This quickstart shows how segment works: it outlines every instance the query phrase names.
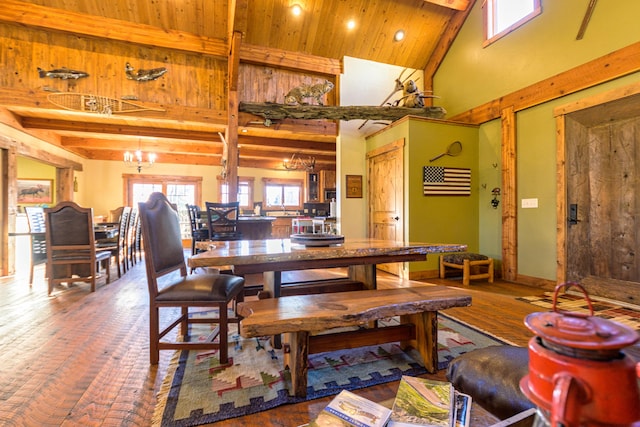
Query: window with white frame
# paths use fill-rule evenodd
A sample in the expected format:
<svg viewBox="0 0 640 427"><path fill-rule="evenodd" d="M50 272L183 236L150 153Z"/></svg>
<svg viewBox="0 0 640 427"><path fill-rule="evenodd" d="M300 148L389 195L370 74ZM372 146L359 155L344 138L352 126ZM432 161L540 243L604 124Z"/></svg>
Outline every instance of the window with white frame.
<svg viewBox="0 0 640 427"><path fill-rule="evenodd" d="M299 210L303 208L304 180L300 179L284 179L264 178L264 188L263 207L266 209L292 209Z"/></svg>
<svg viewBox="0 0 640 427"><path fill-rule="evenodd" d="M237 200L240 204L240 209L253 209L253 205L254 199L253 195L254 191L254 177L238 177L238 189ZM220 202L225 203L229 203L229 187L228 183L219 177L219 182L218 180L219 188Z"/></svg>
<svg viewBox="0 0 640 427"><path fill-rule="evenodd" d="M144 202L148 200L150 194L154 192L161 192L165 194L168 200L176 205L179 214L182 238L185 239L191 239L191 227L188 214L186 207L187 204L199 204L201 199L201 188L202 178L198 177L170 176L148 175L122 175L126 182L127 194L124 196L128 206L137 207L139 202Z"/></svg>
<svg viewBox="0 0 640 427"><path fill-rule="evenodd" d="M485 0L483 5L485 36L484 46L488 45L521 26L541 13L541 0Z"/></svg>

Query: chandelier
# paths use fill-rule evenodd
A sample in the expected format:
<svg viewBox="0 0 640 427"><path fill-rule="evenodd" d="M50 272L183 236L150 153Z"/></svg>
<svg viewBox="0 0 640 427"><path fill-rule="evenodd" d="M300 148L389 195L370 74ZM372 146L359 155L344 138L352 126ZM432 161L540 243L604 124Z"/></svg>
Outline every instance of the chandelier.
<svg viewBox="0 0 640 427"><path fill-rule="evenodd" d="M140 148L133 153L128 151L124 153L124 161L125 165L129 167L133 167L137 169L138 173L140 173L144 167L151 167L154 163L156 159L156 153L147 153L147 161L146 165L143 161L143 154Z"/></svg>
<svg viewBox="0 0 640 427"><path fill-rule="evenodd" d="M315 157L309 156L306 160L301 157L298 153L293 153L290 159L283 159L283 167L287 170L305 170L309 172L314 170L316 161Z"/></svg>

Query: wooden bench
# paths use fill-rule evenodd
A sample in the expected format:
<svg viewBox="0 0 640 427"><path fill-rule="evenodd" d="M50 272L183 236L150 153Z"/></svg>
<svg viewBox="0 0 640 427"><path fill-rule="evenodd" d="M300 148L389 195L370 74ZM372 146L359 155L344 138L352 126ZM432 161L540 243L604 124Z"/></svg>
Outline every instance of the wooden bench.
<svg viewBox="0 0 640 427"><path fill-rule="evenodd" d="M306 396L307 386L307 359L309 354L399 341L402 348L413 347L420 352L426 369L433 374L437 369L438 358L437 349L437 311L453 307L462 307L471 305L471 297L461 291L441 286L422 286L418 287L378 290L367 290L322 294L289 296L239 303L238 313L245 318L240 323L240 334L244 337L255 337L284 334L285 348L285 366L289 367L291 373L293 394L302 397ZM400 325L378 328L374 326L377 320L400 315ZM317 334L331 329L351 326L370 326L353 331Z"/></svg>
<svg viewBox="0 0 640 427"><path fill-rule="evenodd" d="M443 255L440 256L439 274L440 278L446 278L446 267L462 270L463 274L463 286L470 286L470 280L483 279L488 279L489 284L494 282L494 265L493 258L478 254L472 253L455 253L457 254ZM486 268L485 272L474 271L480 268Z"/></svg>

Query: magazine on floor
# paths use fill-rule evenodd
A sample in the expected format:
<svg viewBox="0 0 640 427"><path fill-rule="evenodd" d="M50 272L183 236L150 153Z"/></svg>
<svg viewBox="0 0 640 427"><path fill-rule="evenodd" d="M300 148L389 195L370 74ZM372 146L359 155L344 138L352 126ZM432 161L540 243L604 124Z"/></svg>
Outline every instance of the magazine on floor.
<svg viewBox="0 0 640 427"><path fill-rule="evenodd" d="M415 427L419 426L440 427L469 427L472 398L468 395L455 391L451 383L415 377L403 376L400 382L387 427Z"/></svg>
<svg viewBox="0 0 640 427"><path fill-rule="evenodd" d="M317 417L308 424L309 427L382 427L386 425L391 413L390 409L346 390L343 390L325 407Z"/></svg>

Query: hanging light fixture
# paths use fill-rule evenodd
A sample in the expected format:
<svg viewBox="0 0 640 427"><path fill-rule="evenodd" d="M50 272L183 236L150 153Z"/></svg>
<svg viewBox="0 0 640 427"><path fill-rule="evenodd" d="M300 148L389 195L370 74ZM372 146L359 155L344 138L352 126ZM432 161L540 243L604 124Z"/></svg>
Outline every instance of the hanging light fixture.
<svg viewBox="0 0 640 427"><path fill-rule="evenodd" d="M283 167L287 170L305 170L309 172L314 170L316 161L315 157L309 156L306 160L301 157L298 153L293 153L290 159L283 159Z"/></svg>
<svg viewBox="0 0 640 427"><path fill-rule="evenodd" d="M128 151L124 153L124 161L125 165L129 167L133 167L137 169L138 173L141 173L142 169L146 167L151 167L155 163L156 157L156 153L147 153L147 163L145 164L143 160L143 154L140 148L140 141L139 146L137 150L133 153Z"/></svg>

